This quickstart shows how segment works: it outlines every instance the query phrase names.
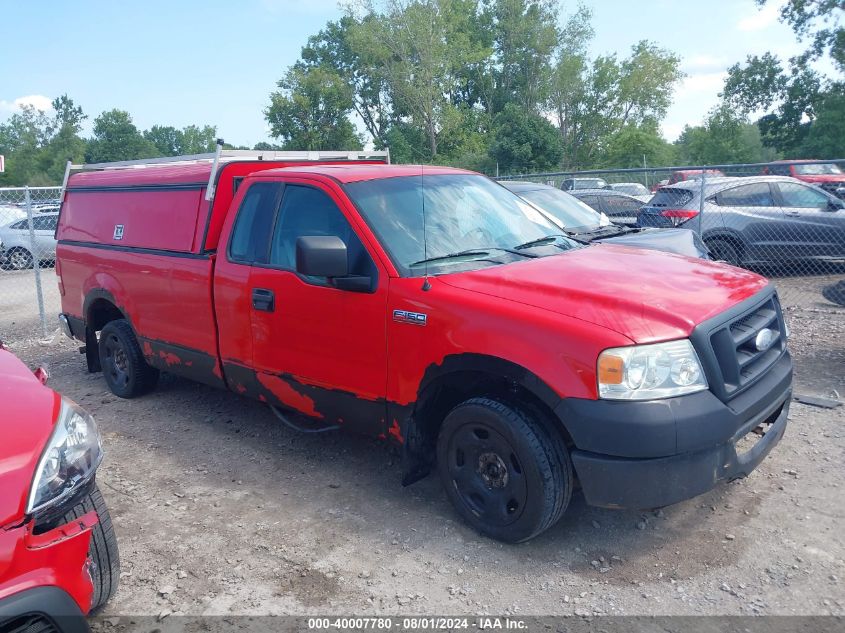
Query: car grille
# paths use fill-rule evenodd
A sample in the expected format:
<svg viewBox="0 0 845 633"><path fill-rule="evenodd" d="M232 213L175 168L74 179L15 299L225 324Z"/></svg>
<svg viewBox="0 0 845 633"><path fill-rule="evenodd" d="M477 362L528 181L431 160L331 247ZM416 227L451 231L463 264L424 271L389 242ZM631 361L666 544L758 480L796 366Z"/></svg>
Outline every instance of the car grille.
<svg viewBox="0 0 845 633"><path fill-rule="evenodd" d="M777 361L785 349L786 343L785 329L781 310L776 294L771 294L764 300L740 316L711 331L709 338L716 362L721 373L725 395L730 397L757 380ZM757 343L758 336L763 329L771 330L771 339L768 347L759 350Z"/></svg>
<svg viewBox="0 0 845 633"><path fill-rule="evenodd" d="M60 633L52 621L43 616L34 614L16 618L10 621L0 623L0 632L5 633Z"/></svg>

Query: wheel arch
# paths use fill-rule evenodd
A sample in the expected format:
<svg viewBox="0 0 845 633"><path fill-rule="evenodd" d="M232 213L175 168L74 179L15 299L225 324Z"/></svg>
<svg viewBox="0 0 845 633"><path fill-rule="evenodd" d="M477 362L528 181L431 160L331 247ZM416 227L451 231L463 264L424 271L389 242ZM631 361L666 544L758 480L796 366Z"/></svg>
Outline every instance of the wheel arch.
<svg viewBox="0 0 845 633"><path fill-rule="evenodd" d="M102 288L93 288L86 295L83 304L83 316L86 326L95 331L99 331L109 322L118 319L125 319L129 321L128 317L124 311L119 306L113 294L107 290Z"/></svg>
<svg viewBox="0 0 845 633"><path fill-rule="evenodd" d="M551 427L548 431L560 433L567 444L571 444L571 437L563 421L555 415L554 410L562 398L541 378L523 366L499 357L472 353L464 353L446 356L441 363L429 366L420 382L416 401L406 406L396 406L390 415L401 430L404 445L405 469L403 483L407 485L425 476L433 466L437 436L443 420L450 410L462 402L473 397L488 396L527 409Z"/></svg>

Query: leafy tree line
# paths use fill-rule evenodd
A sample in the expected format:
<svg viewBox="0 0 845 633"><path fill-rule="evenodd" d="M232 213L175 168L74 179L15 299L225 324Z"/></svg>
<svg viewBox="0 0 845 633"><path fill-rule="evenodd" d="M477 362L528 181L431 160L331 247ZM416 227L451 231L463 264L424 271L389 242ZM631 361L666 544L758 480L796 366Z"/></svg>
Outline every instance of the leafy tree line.
<svg viewBox="0 0 845 633"><path fill-rule="evenodd" d="M67 161L91 163L210 152L214 150L216 127L190 125L181 129L170 126L154 125L148 130L141 131L134 125L128 112L116 109L104 112L93 120L93 135L87 139L81 137L82 123L87 117L69 96L64 95L53 100L52 105L53 114L49 115L30 106L24 106L20 113L13 114L5 124L0 124L0 154L6 155L6 172L0 175L0 186L31 185L53 185L61 182Z"/></svg>
<svg viewBox="0 0 845 633"><path fill-rule="evenodd" d="M558 0L385 0L379 4L361 3L308 39L299 60L284 73L265 113L272 131L284 147L301 149L358 148L370 141L377 148L389 147L396 162L437 162L469 166L489 172L504 171L584 167L616 161L635 151L640 165L644 153L657 161L671 149L657 131L681 74L679 57L652 42L640 41L623 57L612 54L590 58L587 50L593 35L590 10L580 5L572 15L562 15ZM349 117L363 125L365 135L358 132Z"/></svg>

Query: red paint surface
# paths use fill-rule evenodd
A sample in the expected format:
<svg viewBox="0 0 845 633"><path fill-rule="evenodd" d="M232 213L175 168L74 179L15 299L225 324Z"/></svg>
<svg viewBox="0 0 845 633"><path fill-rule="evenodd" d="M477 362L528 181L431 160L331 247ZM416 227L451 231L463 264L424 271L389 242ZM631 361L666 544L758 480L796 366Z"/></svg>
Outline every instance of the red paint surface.
<svg viewBox="0 0 845 633"><path fill-rule="evenodd" d="M314 401L307 396L296 391L288 382L277 376L259 373L257 377L260 383L274 395L286 406L306 415L317 418L323 418L323 415L316 410Z"/></svg>
<svg viewBox="0 0 845 633"><path fill-rule="evenodd" d="M46 585L60 586L73 598L84 613L89 609L93 588L85 567L90 537L90 528L96 521L96 515L85 518L81 525L61 526L55 530L38 536L32 534L33 523L24 521L27 501L34 473L41 455L53 431L60 406L59 395L41 383L28 367L8 351L0 350L0 432L4 440L0 443L0 600L20 591Z"/></svg>

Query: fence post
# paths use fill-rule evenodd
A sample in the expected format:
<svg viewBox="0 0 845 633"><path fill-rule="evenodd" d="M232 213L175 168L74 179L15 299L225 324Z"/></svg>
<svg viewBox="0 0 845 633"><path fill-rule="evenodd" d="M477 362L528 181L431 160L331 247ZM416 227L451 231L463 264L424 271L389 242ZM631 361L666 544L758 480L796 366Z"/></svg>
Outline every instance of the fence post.
<svg viewBox="0 0 845 633"><path fill-rule="evenodd" d="M28 221L28 225L32 258L32 264L34 272L39 313L42 335L44 338L48 334L42 286L40 263L40 251L37 247L35 237L34 224L30 189L27 185L25 188L25 204Z"/></svg>
<svg viewBox="0 0 845 633"><path fill-rule="evenodd" d="M700 238L702 235L702 228L705 199L706 173L706 168L702 168L701 178L700 195L698 219L697 225L698 227L698 234Z"/></svg>

